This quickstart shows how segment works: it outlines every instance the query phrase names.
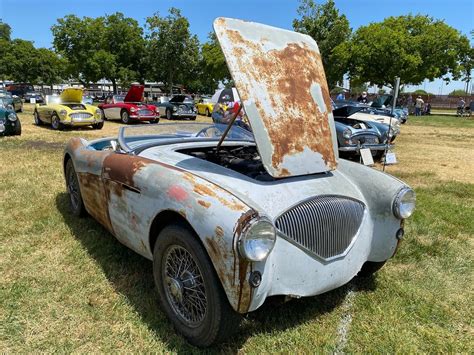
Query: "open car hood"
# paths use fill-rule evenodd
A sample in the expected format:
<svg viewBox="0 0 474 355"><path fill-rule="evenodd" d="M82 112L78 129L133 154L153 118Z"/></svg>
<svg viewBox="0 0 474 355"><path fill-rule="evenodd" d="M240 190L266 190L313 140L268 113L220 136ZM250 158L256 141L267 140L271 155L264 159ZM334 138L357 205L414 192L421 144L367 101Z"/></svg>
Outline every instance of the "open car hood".
<svg viewBox="0 0 474 355"><path fill-rule="evenodd" d="M126 95L124 99L124 102L141 102L144 90L144 85L132 85Z"/></svg>
<svg viewBox="0 0 474 355"><path fill-rule="evenodd" d="M60 95L60 101L64 103L81 103L82 101L83 93L83 89L81 88L66 88Z"/></svg>
<svg viewBox="0 0 474 355"><path fill-rule="evenodd" d="M316 42L309 36L260 24L225 18L217 18L214 22L214 29L226 59L230 71L250 122L264 167L270 175L276 178L326 172L337 167L336 139L329 92L320 54Z"/></svg>
<svg viewBox="0 0 474 355"><path fill-rule="evenodd" d="M346 118L354 114L354 113L362 111L363 110L367 108L363 106L359 106L343 105L345 106L340 106L334 109L333 110L333 116L336 117L344 117Z"/></svg>

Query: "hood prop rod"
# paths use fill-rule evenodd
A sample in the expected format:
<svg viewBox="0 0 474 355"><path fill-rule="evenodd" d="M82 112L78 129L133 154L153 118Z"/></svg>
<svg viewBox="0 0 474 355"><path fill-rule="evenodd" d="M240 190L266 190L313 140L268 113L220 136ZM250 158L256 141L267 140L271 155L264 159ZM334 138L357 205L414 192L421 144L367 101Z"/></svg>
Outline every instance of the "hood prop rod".
<svg viewBox="0 0 474 355"><path fill-rule="evenodd" d="M240 112L243 106L243 104L240 104L238 109L236 113L233 116L227 126L218 143L216 147L216 154L218 153L223 142L231 128L236 119Z"/></svg>

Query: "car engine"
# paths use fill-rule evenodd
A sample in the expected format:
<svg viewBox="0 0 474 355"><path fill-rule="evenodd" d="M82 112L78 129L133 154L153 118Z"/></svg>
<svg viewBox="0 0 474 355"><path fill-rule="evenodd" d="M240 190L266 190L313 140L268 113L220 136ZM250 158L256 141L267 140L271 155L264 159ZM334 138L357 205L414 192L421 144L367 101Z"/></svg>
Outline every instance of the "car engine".
<svg viewBox="0 0 474 355"><path fill-rule="evenodd" d="M264 168L259 154L255 146L221 146L218 152L216 151L216 147L210 147L178 150L178 152L211 162L240 173L259 181L272 181L275 179L269 175Z"/></svg>

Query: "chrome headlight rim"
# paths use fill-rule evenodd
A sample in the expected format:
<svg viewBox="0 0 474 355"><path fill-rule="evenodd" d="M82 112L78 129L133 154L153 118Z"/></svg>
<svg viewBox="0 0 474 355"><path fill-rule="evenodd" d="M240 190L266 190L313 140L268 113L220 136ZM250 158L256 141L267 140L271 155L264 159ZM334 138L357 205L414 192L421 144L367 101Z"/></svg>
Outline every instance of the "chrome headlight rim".
<svg viewBox="0 0 474 355"><path fill-rule="evenodd" d="M7 103L6 108L10 110L14 110L14 108L13 104L8 104Z"/></svg>
<svg viewBox="0 0 474 355"><path fill-rule="evenodd" d="M95 113L96 117L101 118L102 118L102 113L101 109L96 109Z"/></svg>
<svg viewBox="0 0 474 355"><path fill-rule="evenodd" d="M177 110L179 109L175 106L173 106L172 110L175 112L179 111Z"/></svg>
<svg viewBox="0 0 474 355"><path fill-rule="evenodd" d="M15 122L18 118L16 114L13 112L12 112L7 115L7 119L11 121L11 122Z"/></svg>
<svg viewBox="0 0 474 355"><path fill-rule="evenodd" d="M343 138L348 139L350 139L352 135L352 131L350 129L346 128L343 132L342 134Z"/></svg>
<svg viewBox="0 0 474 355"><path fill-rule="evenodd" d="M398 191L393 201L392 207L394 215L399 219L405 219L410 217L413 213L415 209L416 205L416 194L414 190L409 187L405 186ZM407 198L409 199L407 202Z"/></svg>
<svg viewBox="0 0 474 355"><path fill-rule="evenodd" d="M63 109L59 111L58 114L63 117L67 116L67 110Z"/></svg>
<svg viewBox="0 0 474 355"><path fill-rule="evenodd" d="M240 255L245 258L251 261L264 261L269 255L273 249L276 241L277 232L275 227L271 220L266 217L256 217L248 222L242 231L237 243L237 247ZM256 229L264 226L269 229L271 238L256 238L250 234ZM265 242L260 247L266 248L266 250L260 251L253 249L256 241Z"/></svg>

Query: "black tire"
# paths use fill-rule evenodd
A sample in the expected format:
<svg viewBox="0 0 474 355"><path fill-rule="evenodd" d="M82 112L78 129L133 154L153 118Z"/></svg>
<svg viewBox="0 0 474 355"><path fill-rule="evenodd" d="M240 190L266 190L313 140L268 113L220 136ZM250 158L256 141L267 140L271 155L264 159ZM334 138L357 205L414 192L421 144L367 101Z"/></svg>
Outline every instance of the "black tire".
<svg viewBox="0 0 474 355"><path fill-rule="evenodd" d="M196 116L192 116L194 117L190 117L191 122L192 121L195 121L196 120Z"/></svg>
<svg viewBox="0 0 474 355"><path fill-rule="evenodd" d="M57 130L62 130L64 129L64 125L60 122L59 116L55 113L54 112L51 118L51 125L52 129Z"/></svg>
<svg viewBox="0 0 474 355"><path fill-rule="evenodd" d="M128 111L124 110L122 110L121 115L121 122L125 124L129 124L130 122L129 114Z"/></svg>
<svg viewBox="0 0 474 355"><path fill-rule="evenodd" d="M375 273L385 265L386 261L380 262L374 262L366 261L357 275L359 277L363 277L363 278L372 276Z"/></svg>
<svg viewBox="0 0 474 355"><path fill-rule="evenodd" d="M36 109L34 112L34 121L37 126L40 126L44 124L42 120L40 118L39 114Z"/></svg>
<svg viewBox="0 0 474 355"><path fill-rule="evenodd" d="M208 108L206 108L206 116L209 117L211 116L210 112Z"/></svg>
<svg viewBox="0 0 474 355"><path fill-rule="evenodd" d="M158 237L154 248L153 261L153 271L162 309L174 326L191 344L201 347L206 347L223 340L230 336L238 327L240 317L231 307L224 292L210 260L205 250L192 232L188 229L179 225L169 225L162 230ZM185 260L187 268L178 275L172 270L172 266ZM191 302L200 307L194 309L190 306ZM195 284L194 280L203 280L202 284ZM183 288L187 282L187 291Z"/></svg>
<svg viewBox="0 0 474 355"><path fill-rule="evenodd" d="M100 123L93 124L93 127L94 129L98 129L99 130L103 128L104 124L104 122L98 122Z"/></svg>
<svg viewBox="0 0 474 355"><path fill-rule="evenodd" d="M15 135L16 135L20 136L22 131L22 127L20 122L18 118L17 120L15 130L14 136Z"/></svg>
<svg viewBox="0 0 474 355"><path fill-rule="evenodd" d="M102 108L100 109L101 111L102 118L105 122L107 119L106 115L105 117L105 112Z"/></svg>
<svg viewBox="0 0 474 355"><path fill-rule="evenodd" d="M159 123L159 117L155 119L151 121L150 122L154 124L155 124Z"/></svg>
<svg viewBox="0 0 474 355"><path fill-rule="evenodd" d="M74 168L73 163L71 159L69 159L66 164L65 171L66 185L69 197L69 203L72 214L78 217L86 216L86 212L80 191L80 187L77 175Z"/></svg>
<svg viewBox="0 0 474 355"><path fill-rule="evenodd" d="M171 110L167 109L166 110L166 119L170 120L172 119L172 115Z"/></svg>

